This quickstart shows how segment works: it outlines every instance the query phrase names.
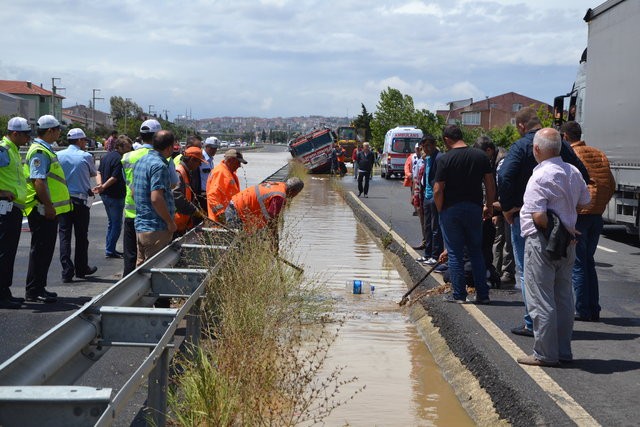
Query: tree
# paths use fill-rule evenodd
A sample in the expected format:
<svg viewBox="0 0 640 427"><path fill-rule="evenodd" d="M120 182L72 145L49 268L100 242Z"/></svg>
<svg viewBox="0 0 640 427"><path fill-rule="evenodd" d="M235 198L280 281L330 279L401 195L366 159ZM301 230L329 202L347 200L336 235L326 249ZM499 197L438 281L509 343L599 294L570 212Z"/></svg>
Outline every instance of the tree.
<svg viewBox="0 0 640 427"><path fill-rule="evenodd" d="M392 128L403 125L412 125L415 115L415 110L413 100L411 96L402 94L399 90L388 87L387 90L381 92L380 96L380 100L377 105L377 110L374 114L373 120L370 122L372 136L371 143L374 148L382 148L384 143L384 138L387 131Z"/></svg>
<svg viewBox="0 0 640 427"><path fill-rule="evenodd" d="M373 118L372 114L367 112L367 110L363 103L361 103L362 111L360 115L355 118L352 124L360 134L364 137L364 141L369 141L372 139L371 130L370 124Z"/></svg>
<svg viewBox="0 0 640 427"><path fill-rule="evenodd" d="M111 114L112 118L120 125L120 121L127 117L127 121L132 118L141 118L144 114L143 109L136 103L130 100L126 100L119 96L113 96L110 98Z"/></svg>
<svg viewBox="0 0 640 427"><path fill-rule="evenodd" d="M265 143L267 139L267 135L265 130L263 128L261 135L261 142L264 143Z"/></svg>

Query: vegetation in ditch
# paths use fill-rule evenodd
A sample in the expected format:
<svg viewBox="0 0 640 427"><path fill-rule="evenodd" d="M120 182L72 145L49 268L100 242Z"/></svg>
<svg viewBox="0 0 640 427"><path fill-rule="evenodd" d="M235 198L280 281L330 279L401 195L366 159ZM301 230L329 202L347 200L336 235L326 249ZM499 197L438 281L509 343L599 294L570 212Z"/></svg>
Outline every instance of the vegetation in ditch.
<svg viewBox="0 0 640 427"><path fill-rule="evenodd" d="M250 235L242 233L220 259L214 253L200 263L204 265L216 265L202 305L203 328L205 336L200 346L176 360L182 372L176 376L169 399L171 424L192 426L213 425L294 425L319 423L336 408L353 398L353 394L340 393L343 385L355 382L357 378L343 378L342 367L328 366L328 352L337 335L340 323L331 316L330 300L320 295L318 279L309 278L282 261L299 264L293 250L295 239L285 234L280 244L280 255L274 255L271 242L262 232Z"/></svg>

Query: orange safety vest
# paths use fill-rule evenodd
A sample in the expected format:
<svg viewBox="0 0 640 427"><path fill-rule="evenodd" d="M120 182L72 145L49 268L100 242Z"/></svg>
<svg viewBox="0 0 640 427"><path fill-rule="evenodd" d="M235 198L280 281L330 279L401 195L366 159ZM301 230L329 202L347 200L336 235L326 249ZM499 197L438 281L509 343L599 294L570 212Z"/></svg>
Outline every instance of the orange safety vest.
<svg viewBox="0 0 640 427"><path fill-rule="evenodd" d="M266 226L268 221L272 219L268 212L271 201L275 196L286 197L286 184L283 182L266 182L250 187L235 195L232 199L233 204L237 212L245 227L245 228L260 229Z"/></svg>
<svg viewBox="0 0 640 427"><path fill-rule="evenodd" d="M346 150L345 150L341 148L338 152L337 160L344 163L345 162L345 158Z"/></svg>
<svg viewBox="0 0 640 427"><path fill-rule="evenodd" d="M185 187L185 199L189 202L193 202L194 195L190 186L190 181L189 174L184 165L181 163L176 166L176 170L181 177ZM176 224L178 232L184 232L189 229L193 228L193 220L191 215L183 214L176 212L174 215L174 220Z"/></svg>
<svg viewBox="0 0 640 427"><path fill-rule="evenodd" d="M208 217L213 220L218 222L222 222L225 210L234 195L240 192L240 187L238 178L235 172L231 171L224 160L211 171L207 182L206 189L208 213Z"/></svg>

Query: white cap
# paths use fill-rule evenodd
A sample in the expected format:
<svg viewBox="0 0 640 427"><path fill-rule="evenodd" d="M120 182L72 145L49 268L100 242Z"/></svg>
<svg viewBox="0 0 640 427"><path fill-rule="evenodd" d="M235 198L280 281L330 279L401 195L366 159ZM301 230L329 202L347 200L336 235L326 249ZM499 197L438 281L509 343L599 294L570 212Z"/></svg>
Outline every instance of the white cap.
<svg viewBox="0 0 640 427"><path fill-rule="evenodd" d="M21 117L14 117L9 120L8 125L8 130L11 131L24 132L31 131L31 129L26 119L25 119Z"/></svg>
<svg viewBox="0 0 640 427"><path fill-rule="evenodd" d="M67 139L72 140L87 138L83 130L79 128L74 128L70 130L69 131L67 135Z"/></svg>
<svg viewBox="0 0 640 427"><path fill-rule="evenodd" d="M162 130L162 128L160 124L157 120L153 119L150 119L143 122L140 128L140 133L155 133L161 130Z"/></svg>
<svg viewBox="0 0 640 427"><path fill-rule="evenodd" d="M420 147L420 143L419 142L415 144L415 148L419 148Z"/></svg>
<svg viewBox="0 0 640 427"><path fill-rule="evenodd" d="M60 127L60 123L59 122L54 116L50 115L43 115L38 119L37 124L38 128L41 129L47 129L51 128Z"/></svg>
<svg viewBox="0 0 640 427"><path fill-rule="evenodd" d="M139 142L134 142L132 146L133 150L136 150L142 147L142 144L138 143Z"/></svg>
<svg viewBox="0 0 640 427"><path fill-rule="evenodd" d="M215 148L219 148L219 145L217 137L209 137L205 140L204 144L205 148L207 146L211 146Z"/></svg>

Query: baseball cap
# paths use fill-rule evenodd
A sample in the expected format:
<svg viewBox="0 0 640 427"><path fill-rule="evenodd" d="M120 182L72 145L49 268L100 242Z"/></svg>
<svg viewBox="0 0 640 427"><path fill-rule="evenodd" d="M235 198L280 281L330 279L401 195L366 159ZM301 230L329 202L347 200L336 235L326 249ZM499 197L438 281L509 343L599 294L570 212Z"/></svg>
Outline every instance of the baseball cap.
<svg viewBox="0 0 640 427"><path fill-rule="evenodd" d="M11 119L10 119L8 123L8 130L11 131L24 132L31 131L31 128L28 123L27 120L21 117L15 117Z"/></svg>
<svg viewBox="0 0 640 427"><path fill-rule="evenodd" d="M249 163L243 158L243 154L235 149L230 149L225 152L224 157L226 159L230 158L234 158L238 159L241 163L245 164Z"/></svg>
<svg viewBox="0 0 640 427"><path fill-rule="evenodd" d="M37 124L38 128L41 129L48 129L53 128L60 127L60 123L59 122L54 116L50 115L43 115L38 119Z"/></svg>
<svg viewBox="0 0 640 427"><path fill-rule="evenodd" d="M204 145L205 146L211 146L217 148L219 147L218 139L215 137L209 137L205 140Z"/></svg>
<svg viewBox="0 0 640 427"><path fill-rule="evenodd" d="M205 161L202 151L200 148L193 146L186 149L183 156L186 157L197 158L202 162L204 163Z"/></svg>
<svg viewBox="0 0 640 427"><path fill-rule="evenodd" d="M161 130L162 130L162 128L160 124L157 120L153 119L150 119L143 122L140 128L140 133L155 133Z"/></svg>
<svg viewBox="0 0 640 427"><path fill-rule="evenodd" d="M67 135L67 139L73 140L86 138L86 136L83 130L79 128L72 128L74 129L70 129Z"/></svg>

